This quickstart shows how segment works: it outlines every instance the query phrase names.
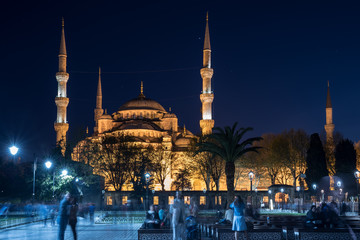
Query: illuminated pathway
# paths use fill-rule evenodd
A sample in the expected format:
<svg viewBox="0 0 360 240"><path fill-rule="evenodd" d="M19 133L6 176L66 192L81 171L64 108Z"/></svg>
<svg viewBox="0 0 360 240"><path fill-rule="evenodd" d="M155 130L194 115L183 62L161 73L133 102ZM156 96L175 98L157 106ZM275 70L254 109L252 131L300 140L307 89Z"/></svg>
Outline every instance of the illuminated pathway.
<svg viewBox="0 0 360 240"><path fill-rule="evenodd" d="M80 221L77 226L78 238L80 240L89 240L93 239L100 240L100 239L111 240L119 239L124 240L138 240L137 231L140 227L142 225L138 223L132 224L119 224L115 225L101 224L89 225ZM18 227L8 229L4 230L0 230L0 239L3 240L9 239L14 240L56 240L58 227L57 226L53 227L49 226L45 227L41 223L37 224L30 224ZM70 226L68 224L65 235L65 240L72 240L73 238Z"/></svg>

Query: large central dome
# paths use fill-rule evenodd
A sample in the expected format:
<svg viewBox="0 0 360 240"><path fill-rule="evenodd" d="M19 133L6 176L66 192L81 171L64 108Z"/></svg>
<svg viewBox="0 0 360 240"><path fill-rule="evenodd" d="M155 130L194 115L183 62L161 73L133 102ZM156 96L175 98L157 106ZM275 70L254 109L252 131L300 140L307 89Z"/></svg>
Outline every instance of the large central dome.
<svg viewBox="0 0 360 240"><path fill-rule="evenodd" d="M141 94L136 98L131 100L122 105L119 109L119 111L126 110L138 110L143 109L152 110L156 110L166 112L165 110L157 101L147 98L142 94Z"/></svg>

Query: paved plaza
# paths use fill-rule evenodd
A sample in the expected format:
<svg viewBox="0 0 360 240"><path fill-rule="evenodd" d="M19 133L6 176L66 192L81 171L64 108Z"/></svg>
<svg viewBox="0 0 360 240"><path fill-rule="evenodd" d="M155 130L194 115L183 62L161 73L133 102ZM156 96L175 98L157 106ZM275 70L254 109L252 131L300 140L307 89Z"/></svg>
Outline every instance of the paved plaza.
<svg viewBox="0 0 360 240"><path fill-rule="evenodd" d="M77 225L78 239L81 240L89 240L94 239L99 240L103 239L108 240L137 240L137 231L141 225L140 223L128 224L118 224L114 225L106 224L100 224L90 225L86 222L79 221L79 224ZM0 230L0 240L4 240L8 239L15 240L56 240L58 227L56 226L52 227L48 224L45 228L42 223L36 223L34 224L29 224L4 230ZM72 240L73 238L70 226L66 228L65 240Z"/></svg>

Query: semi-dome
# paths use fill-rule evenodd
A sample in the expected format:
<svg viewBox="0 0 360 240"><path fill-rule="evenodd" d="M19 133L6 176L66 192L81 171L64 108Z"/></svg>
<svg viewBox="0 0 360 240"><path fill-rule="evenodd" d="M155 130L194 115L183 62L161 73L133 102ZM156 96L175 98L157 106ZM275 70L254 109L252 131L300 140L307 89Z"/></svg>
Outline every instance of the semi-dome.
<svg viewBox="0 0 360 240"><path fill-rule="evenodd" d="M128 110L139 110L143 109L150 110L156 110L166 112L164 108L161 105L161 104L154 100L147 98L143 95L140 94L139 97L136 98L129 101L122 105L119 109L119 111Z"/></svg>

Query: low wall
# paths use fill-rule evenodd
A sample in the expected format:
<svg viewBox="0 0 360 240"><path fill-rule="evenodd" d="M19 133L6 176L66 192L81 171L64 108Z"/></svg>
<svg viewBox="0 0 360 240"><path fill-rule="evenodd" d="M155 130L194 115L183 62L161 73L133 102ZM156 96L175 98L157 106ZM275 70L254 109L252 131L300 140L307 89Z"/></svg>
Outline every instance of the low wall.
<svg viewBox="0 0 360 240"><path fill-rule="evenodd" d="M295 229L294 232L294 236L295 240L313 240L317 239L326 240L347 240L360 239L360 229L354 229L348 228L350 229L333 229L329 230L323 229L318 230L300 229Z"/></svg>

